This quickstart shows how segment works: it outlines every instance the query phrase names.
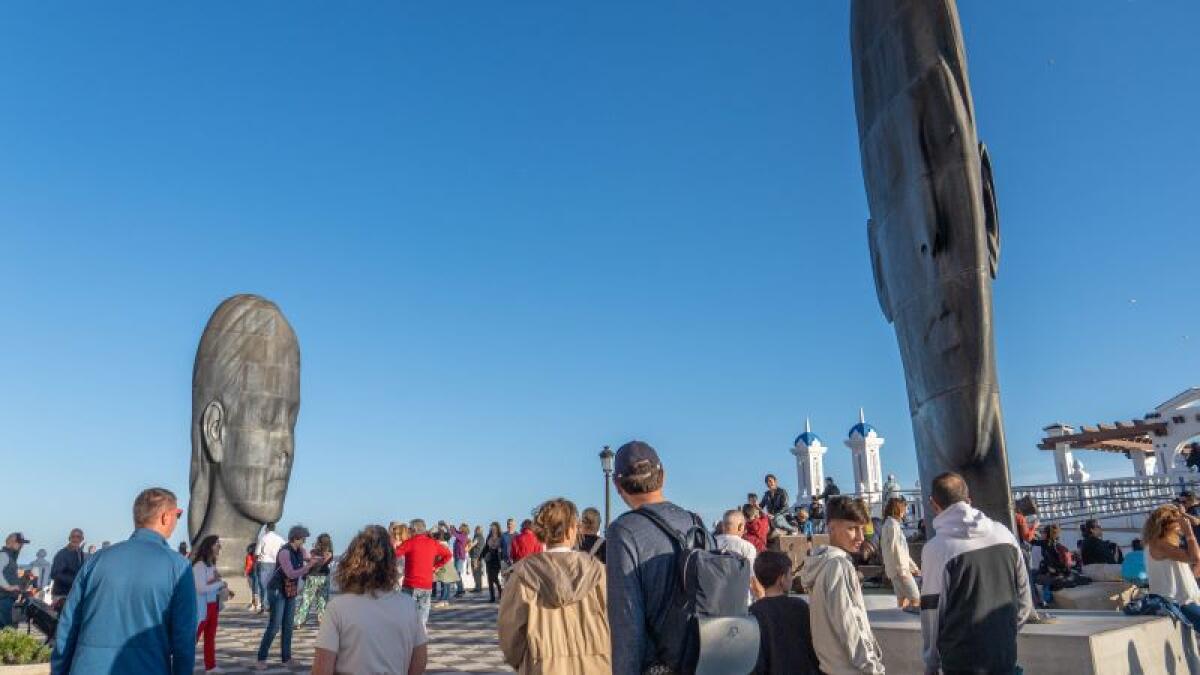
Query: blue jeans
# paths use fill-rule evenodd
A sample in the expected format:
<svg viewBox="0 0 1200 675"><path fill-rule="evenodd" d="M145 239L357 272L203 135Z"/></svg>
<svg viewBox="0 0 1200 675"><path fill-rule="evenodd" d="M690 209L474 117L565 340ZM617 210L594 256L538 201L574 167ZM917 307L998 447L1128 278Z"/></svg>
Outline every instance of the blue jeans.
<svg viewBox="0 0 1200 675"><path fill-rule="evenodd" d="M771 520L775 528L780 529L790 534L794 534L797 532L797 528L788 521L784 513L781 512L774 515Z"/></svg>
<svg viewBox="0 0 1200 675"><path fill-rule="evenodd" d="M261 600L264 598L265 594L256 565L254 569L247 576L253 599L256 600Z"/></svg>
<svg viewBox="0 0 1200 675"><path fill-rule="evenodd" d="M273 594L267 590L271 579L274 575L277 565L276 563L258 562L257 569L259 581L259 586L263 594L263 599L265 604L269 605Z"/></svg>
<svg viewBox="0 0 1200 675"><path fill-rule="evenodd" d="M13 609L16 601L16 597L0 597L0 629L14 624L12 620Z"/></svg>
<svg viewBox="0 0 1200 675"><path fill-rule="evenodd" d="M1200 631L1200 604L1191 603L1179 606L1182 613L1188 620L1196 631Z"/></svg>
<svg viewBox="0 0 1200 675"><path fill-rule="evenodd" d="M281 650L282 661L287 664L291 659L291 646L295 608L297 598L286 598L281 589L268 591L268 597L270 609L269 622L260 644L257 657L260 662L267 660L269 651L276 634L282 629Z"/></svg>
<svg viewBox="0 0 1200 675"><path fill-rule="evenodd" d="M418 612L421 617L423 625L427 624L428 619L432 602L432 591L427 589L416 589L409 587L403 587L402 592L412 597L416 603Z"/></svg>
<svg viewBox="0 0 1200 675"><path fill-rule="evenodd" d="M457 583L457 589L455 596L460 596L465 593L464 578L464 574L466 559L464 558L456 558L454 561L454 566L459 576L459 580Z"/></svg>

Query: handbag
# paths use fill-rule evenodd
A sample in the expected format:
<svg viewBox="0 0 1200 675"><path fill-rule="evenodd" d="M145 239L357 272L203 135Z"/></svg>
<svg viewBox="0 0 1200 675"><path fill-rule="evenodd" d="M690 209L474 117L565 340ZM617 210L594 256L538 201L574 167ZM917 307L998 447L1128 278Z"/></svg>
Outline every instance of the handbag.
<svg viewBox="0 0 1200 675"><path fill-rule="evenodd" d="M297 580L285 577L283 581L282 591L285 598L295 598L299 593L299 585Z"/></svg>

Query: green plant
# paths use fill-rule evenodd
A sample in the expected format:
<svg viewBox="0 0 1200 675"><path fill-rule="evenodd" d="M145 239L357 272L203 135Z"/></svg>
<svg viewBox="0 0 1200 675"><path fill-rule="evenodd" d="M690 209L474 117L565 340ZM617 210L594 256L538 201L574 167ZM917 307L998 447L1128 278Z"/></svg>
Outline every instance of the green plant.
<svg viewBox="0 0 1200 675"><path fill-rule="evenodd" d="M44 663L50 660L51 649L35 636L9 628L0 630L0 664L11 665Z"/></svg>

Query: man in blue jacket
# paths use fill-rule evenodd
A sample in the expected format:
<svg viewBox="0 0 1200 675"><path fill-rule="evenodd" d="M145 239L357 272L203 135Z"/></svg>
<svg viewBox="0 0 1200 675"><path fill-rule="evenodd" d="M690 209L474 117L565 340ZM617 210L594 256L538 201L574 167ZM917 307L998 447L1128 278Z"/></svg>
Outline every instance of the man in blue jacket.
<svg viewBox="0 0 1200 675"><path fill-rule="evenodd" d="M190 564L167 544L182 514L172 491L152 487L139 494L132 509L136 528L130 539L100 551L89 558L77 576L59 619L52 659L52 674L128 673L185 675L193 672L197 624L196 593Z"/></svg>

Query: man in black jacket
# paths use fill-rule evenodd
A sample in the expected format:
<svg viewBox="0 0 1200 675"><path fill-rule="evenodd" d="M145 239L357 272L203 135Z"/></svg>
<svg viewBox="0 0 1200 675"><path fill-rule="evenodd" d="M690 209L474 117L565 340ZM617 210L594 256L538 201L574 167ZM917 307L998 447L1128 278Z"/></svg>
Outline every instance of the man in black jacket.
<svg viewBox="0 0 1200 675"><path fill-rule="evenodd" d="M783 530L789 533L795 533L798 529L787 520L789 500L786 490L778 486L776 477L772 474L767 474L764 479L767 489L761 500L761 508L771 516L773 527Z"/></svg>
<svg viewBox="0 0 1200 675"><path fill-rule="evenodd" d="M82 547L84 540L84 533L80 528L74 528L69 535L68 544L56 553L52 563L50 577L53 583L52 590L53 605L56 610L61 608L70 592L76 576L82 567L85 559Z"/></svg>

